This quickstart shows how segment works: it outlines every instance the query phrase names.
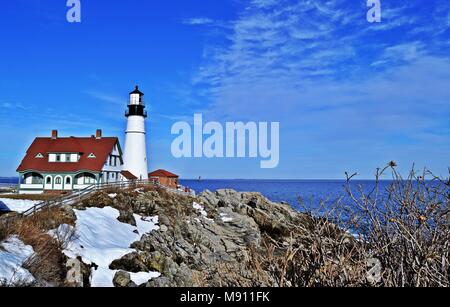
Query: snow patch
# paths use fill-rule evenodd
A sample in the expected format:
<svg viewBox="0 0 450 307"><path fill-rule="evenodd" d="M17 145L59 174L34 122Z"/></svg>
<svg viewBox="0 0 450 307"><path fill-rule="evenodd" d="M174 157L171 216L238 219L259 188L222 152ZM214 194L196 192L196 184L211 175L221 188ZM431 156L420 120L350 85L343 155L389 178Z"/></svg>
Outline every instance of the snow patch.
<svg viewBox="0 0 450 307"><path fill-rule="evenodd" d="M92 276L91 283L92 287L113 287L113 281L115 274L119 271L115 270L112 270L98 267L100 268L96 269L98 270L92 269ZM129 272L132 281L137 285L141 285L145 283L154 278L160 277L161 274L157 272L151 272L147 273L145 272L133 273Z"/></svg>
<svg viewBox="0 0 450 307"><path fill-rule="evenodd" d="M144 189L142 188L138 188L133 191L139 194L144 194L143 190L144 192Z"/></svg>
<svg viewBox="0 0 450 307"><path fill-rule="evenodd" d="M112 194L108 194L108 195L111 199L115 199L117 197L117 193L110 193Z"/></svg>
<svg viewBox="0 0 450 307"><path fill-rule="evenodd" d="M207 217L207 213L202 205L199 204L195 202L193 204L193 208L199 212L202 216Z"/></svg>
<svg viewBox="0 0 450 307"><path fill-rule="evenodd" d="M134 216L136 220L137 227L128 224L122 223L117 220L120 214L118 210L110 207L103 208L89 208L85 210L74 210L77 217L74 239L63 252L70 258L82 257L83 263L98 265L98 269L92 271L92 276L91 285L94 287L113 287L113 278L117 270L109 270L109 265L115 260L121 258L127 254L136 251L129 246L134 242L139 241L143 234L160 229L157 225L158 221L158 217L146 218L136 214ZM150 279L160 276L160 273L150 272L151 273L131 274L132 278L136 278L138 285L144 283ZM65 232L65 229L58 229L57 232ZM61 225L60 228L63 227L67 228L69 225Z"/></svg>
<svg viewBox="0 0 450 307"><path fill-rule="evenodd" d="M0 198L0 201L4 203L10 210L15 212L22 213L28 210L36 205L37 204L42 202L40 201L23 200L15 199L6 199Z"/></svg>
<svg viewBox="0 0 450 307"><path fill-rule="evenodd" d="M24 283L26 284L34 282L34 278L30 272L22 267L23 263L30 257L35 253L32 247L24 244L17 236L12 236L0 244L0 279L10 285L14 285L16 283Z"/></svg>
<svg viewBox="0 0 450 307"><path fill-rule="evenodd" d="M224 213L221 213L220 215L221 219L224 223L228 223L233 221L233 218L229 217L228 214Z"/></svg>
<svg viewBox="0 0 450 307"><path fill-rule="evenodd" d="M148 282L150 280L154 278L160 277L161 274L157 272L150 272L148 273L144 272L141 272L137 273L130 273L131 279L136 285L141 285Z"/></svg>

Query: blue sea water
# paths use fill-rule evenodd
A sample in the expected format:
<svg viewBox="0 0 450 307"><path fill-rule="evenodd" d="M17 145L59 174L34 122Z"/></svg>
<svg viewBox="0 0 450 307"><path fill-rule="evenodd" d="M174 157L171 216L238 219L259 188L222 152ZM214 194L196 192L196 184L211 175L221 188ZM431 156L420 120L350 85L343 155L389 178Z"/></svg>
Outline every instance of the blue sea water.
<svg viewBox="0 0 450 307"><path fill-rule="evenodd" d="M190 188L199 193L207 189L213 191L220 189L231 189L243 192L259 192L269 199L275 202L287 202L295 208L299 209L302 203L306 206L317 205L322 201L328 203L332 203L340 199L344 201L349 200L346 190L346 181L342 180L200 180L180 180L181 184ZM351 190L357 193L358 188L361 187L366 192L370 192L375 186L376 182L368 180L366 181L356 180L351 182ZM381 181L379 187L381 191L386 190L391 181Z"/></svg>
<svg viewBox="0 0 450 307"><path fill-rule="evenodd" d="M14 186L18 184L18 178L12 177L0 177L0 187L5 187Z"/></svg>

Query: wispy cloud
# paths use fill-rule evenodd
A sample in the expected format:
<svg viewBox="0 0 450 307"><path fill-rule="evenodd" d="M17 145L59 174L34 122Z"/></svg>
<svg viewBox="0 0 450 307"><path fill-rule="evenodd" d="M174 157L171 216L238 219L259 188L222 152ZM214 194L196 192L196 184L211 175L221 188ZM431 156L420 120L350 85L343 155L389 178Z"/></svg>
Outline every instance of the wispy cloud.
<svg viewBox="0 0 450 307"><path fill-rule="evenodd" d="M116 96L109 93L107 93L96 91L89 90L84 92L86 93L86 94L98 100L109 103L117 104L123 106L124 106L125 101L126 101L124 97L118 95Z"/></svg>
<svg viewBox="0 0 450 307"><path fill-rule="evenodd" d="M0 104L1 108L9 110L17 109L26 111L30 109L29 108L25 106L21 103L14 103L8 102L4 102Z"/></svg>
<svg viewBox="0 0 450 307"><path fill-rule="evenodd" d="M450 92L447 85L450 79L450 51L446 39L441 36L442 23L426 17L437 13L432 9L424 13L419 8L420 1L409 1L407 6L393 3L383 12L383 21L380 25L367 23L366 18L367 8L346 0L322 1L286 1L254 0L231 24L227 37L227 44L210 46L205 54L205 60L194 80L195 85L205 90L211 102L205 111L209 116L237 120L271 120L282 121L284 127L288 127L296 133L285 137L291 145L300 139L319 149L324 143L340 151L347 147L371 155L360 146L378 146L393 154L402 151L401 140L428 146L450 142L450 129L447 118L450 114ZM426 27L435 32L433 36L419 33L417 29ZM448 6L438 16L447 16ZM449 146L445 146L444 150L450 151Z"/></svg>
<svg viewBox="0 0 450 307"><path fill-rule="evenodd" d="M204 25L213 24L214 22L214 20L209 18L203 17L197 17L195 18L184 19L183 21L183 24L190 25Z"/></svg>
<svg viewBox="0 0 450 307"><path fill-rule="evenodd" d="M372 63L373 66L382 65L388 63L403 63L413 61L425 56L426 54L426 47L423 42L416 41L414 42L406 43L392 46L385 48L384 52L377 62Z"/></svg>

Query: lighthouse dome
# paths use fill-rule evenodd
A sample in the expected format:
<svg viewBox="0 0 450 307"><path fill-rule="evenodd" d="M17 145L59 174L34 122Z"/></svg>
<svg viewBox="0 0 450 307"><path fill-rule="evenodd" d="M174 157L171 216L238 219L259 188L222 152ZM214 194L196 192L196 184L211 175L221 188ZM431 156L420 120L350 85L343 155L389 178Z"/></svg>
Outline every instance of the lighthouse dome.
<svg viewBox="0 0 450 307"><path fill-rule="evenodd" d="M139 89L139 86L135 86L135 87L134 91L130 92L130 95L137 94L140 96L144 96L144 92L143 94Z"/></svg>

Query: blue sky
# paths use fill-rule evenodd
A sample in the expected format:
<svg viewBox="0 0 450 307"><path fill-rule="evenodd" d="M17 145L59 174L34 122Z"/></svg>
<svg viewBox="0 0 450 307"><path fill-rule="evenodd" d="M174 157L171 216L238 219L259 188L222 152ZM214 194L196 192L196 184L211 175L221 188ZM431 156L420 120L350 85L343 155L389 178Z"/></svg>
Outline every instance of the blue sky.
<svg viewBox="0 0 450 307"><path fill-rule="evenodd" d="M450 154L450 6L447 0L382 0L382 23L372 25L366 21L366 0L295 1L291 0L234 0L208 1L204 0L126 1L82 0L82 23L73 25L66 22L66 0L16 0L3 3L0 12L0 120L0 176L15 176L15 170L34 137L49 135L52 129L58 129L61 135L91 136L97 128L103 129L105 135L119 136L123 143L127 94L137 83L145 93L150 114L148 122L150 169L165 168L189 178L260 178L341 179L345 171L361 173L361 178L371 178L376 168L394 159L405 172L415 163L417 168L427 167L441 175L446 175ZM280 121L280 163L277 169L261 170L258 159L174 159L171 154L171 126L178 120L191 120L196 112L203 113L206 121Z"/></svg>

